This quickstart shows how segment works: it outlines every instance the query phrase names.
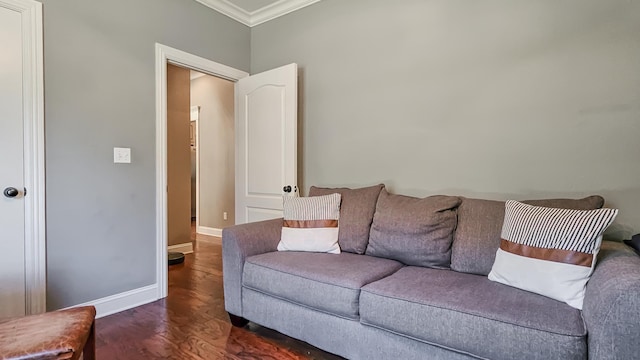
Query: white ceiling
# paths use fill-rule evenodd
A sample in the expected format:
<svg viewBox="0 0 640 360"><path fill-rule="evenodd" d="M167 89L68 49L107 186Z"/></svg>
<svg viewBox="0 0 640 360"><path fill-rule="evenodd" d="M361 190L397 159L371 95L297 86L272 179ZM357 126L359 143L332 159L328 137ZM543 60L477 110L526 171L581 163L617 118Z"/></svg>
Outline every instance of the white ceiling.
<svg viewBox="0 0 640 360"><path fill-rule="evenodd" d="M250 27L257 25L302 8L322 0L195 0Z"/></svg>

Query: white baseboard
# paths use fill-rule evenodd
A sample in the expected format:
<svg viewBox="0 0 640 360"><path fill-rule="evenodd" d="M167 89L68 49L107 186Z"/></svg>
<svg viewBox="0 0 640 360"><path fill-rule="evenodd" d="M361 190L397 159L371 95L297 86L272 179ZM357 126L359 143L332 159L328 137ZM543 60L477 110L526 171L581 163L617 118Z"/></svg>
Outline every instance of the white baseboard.
<svg viewBox="0 0 640 360"><path fill-rule="evenodd" d="M158 293L157 284L147 286L95 300L73 306L74 307L95 305L96 311L96 318L99 318L113 314L155 301L157 300Z"/></svg>
<svg viewBox="0 0 640 360"><path fill-rule="evenodd" d="M222 229L199 226L197 230L197 233L205 235L220 237L222 237Z"/></svg>
<svg viewBox="0 0 640 360"><path fill-rule="evenodd" d="M176 252L180 252L184 254L188 254L193 253L193 242L187 242L189 243L185 243L168 246L168 251Z"/></svg>

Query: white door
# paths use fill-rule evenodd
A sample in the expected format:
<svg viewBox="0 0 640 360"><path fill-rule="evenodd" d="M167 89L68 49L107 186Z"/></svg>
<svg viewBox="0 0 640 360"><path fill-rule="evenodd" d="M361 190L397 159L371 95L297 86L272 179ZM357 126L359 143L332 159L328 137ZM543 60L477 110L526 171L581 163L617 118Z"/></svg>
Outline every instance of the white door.
<svg viewBox="0 0 640 360"><path fill-rule="evenodd" d="M0 266L0 318L9 316L25 314L25 277L24 254L24 201L20 192L23 188L23 130L22 97L22 64L21 13L0 6L0 43L4 49L0 58L0 127L0 155L0 189L3 193L0 199L0 252L3 256Z"/></svg>
<svg viewBox="0 0 640 360"><path fill-rule="evenodd" d="M297 192L297 64L292 64L241 79L236 84L236 223L238 224L282 217L283 202L282 198L283 194Z"/></svg>
<svg viewBox="0 0 640 360"><path fill-rule="evenodd" d="M42 160L38 141L42 128L38 120L41 116L41 105L36 94L41 90L41 69L37 59L41 49L37 49L38 39L35 19L40 13L40 4L21 0L0 0L0 43L2 47L0 54L0 201L0 253L2 257L0 264L0 318L23 315L44 310L44 241L38 241L45 231L38 226L40 204L33 203L41 198L39 181L32 179L41 175L41 169L36 163ZM25 188L35 192L25 194ZM43 274L35 274L41 270Z"/></svg>

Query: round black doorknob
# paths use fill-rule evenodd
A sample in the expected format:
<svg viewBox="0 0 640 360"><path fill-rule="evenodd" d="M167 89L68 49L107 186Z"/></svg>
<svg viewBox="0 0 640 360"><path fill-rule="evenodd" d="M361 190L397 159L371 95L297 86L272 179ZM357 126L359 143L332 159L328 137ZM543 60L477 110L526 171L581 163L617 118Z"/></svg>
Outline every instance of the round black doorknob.
<svg viewBox="0 0 640 360"><path fill-rule="evenodd" d="M288 185L283 187L283 191L286 193L290 193L292 189L291 186Z"/></svg>
<svg viewBox="0 0 640 360"><path fill-rule="evenodd" d="M16 188L12 187L7 187L9 188L4 189L4 193L5 197L10 198L16 197L19 193L19 192Z"/></svg>

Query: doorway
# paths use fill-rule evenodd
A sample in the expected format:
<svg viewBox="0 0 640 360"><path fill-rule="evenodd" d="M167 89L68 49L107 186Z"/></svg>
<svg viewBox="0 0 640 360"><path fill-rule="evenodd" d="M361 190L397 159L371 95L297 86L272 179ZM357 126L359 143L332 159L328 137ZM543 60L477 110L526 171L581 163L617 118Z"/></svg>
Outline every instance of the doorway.
<svg viewBox="0 0 640 360"><path fill-rule="evenodd" d="M157 275L156 280L158 298L165 298L168 292L167 241L167 112L167 63L198 71L237 83L234 87L235 133L236 142L235 165L235 223L243 223L260 219L282 217L282 194L297 188L297 64L293 63L250 76L246 73L160 44L156 44L156 170Z"/></svg>
<svg viewBox="0 0 640 360"><path fill-rule="evenodd" d="M167 186L167 105L167 65L171 64L211 75L234 82L249 75L248 73L160 44L156 44L156 150L156 199L157 249L156 280L158 292L158 298L165 298L168 292L167 275L168 271L167 262L168 209Z"/></svg>
<svg viewBox="0 0 640 360"><path fill-rule="evenodd" d="M193 252L196 233L210 236L221 237L222 228L235 224L235 115L234 82L176 65L167 64L167 154L168 248L169 252L188 254Z"/></svg>
<svg viewBox="0 0 640 360"><path fill-rule="evenodd" d="M214 76L191 70L191 84L190 88L191 110L191 125L193 137L192 144L192 198L196 203L192 202L192 214L195 219L195 228L198 234L220 237L223 228L235 224L235 115L234 82Z"/></svg>

